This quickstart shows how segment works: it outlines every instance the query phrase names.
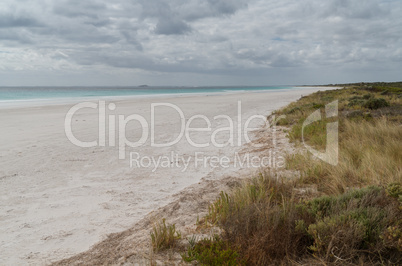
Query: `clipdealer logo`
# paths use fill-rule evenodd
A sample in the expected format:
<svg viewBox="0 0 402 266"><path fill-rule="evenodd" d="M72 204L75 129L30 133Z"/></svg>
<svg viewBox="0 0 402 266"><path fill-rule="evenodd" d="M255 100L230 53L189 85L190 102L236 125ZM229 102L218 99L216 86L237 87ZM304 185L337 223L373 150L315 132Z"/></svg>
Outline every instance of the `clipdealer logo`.
<svg viewBox="0 0 402 266"><path fill-rule="evenodd" d="M267 144L252 142L249 136L249 132L261 129L261 127L256 128L250 127L251 123L256 120L264 123L266 130L272 130L272 140L273 148L276 148L276 122L286 116L281 115L278 119L273 118L271 127L266 117L262 115L255 115L248 117L243 125L242 109L241 100L237 104L237 118L235 122L229 115L221 114L214 116L212 122L207 116L200 114L193 115L186 120L184 112L176 105L169 103L150 103L150 122L143 116L136 114L125 115L121 114L117 115L112 112L116 110L116 106L113 102L108 104L104 101L78 103L70 108L65 117L64 126L66 135L70 142L79 147L85 148L106 146L113 147L118 146L118 156L120 160L126 159L127 148L135 148L149 144L152 147L159 148L173 146L183 139L194 148L203 148L211 146L222 148L228 146L239 147L248 142L252 147L260 148ZM210 156L197 152L192 156L185 158L173 158L173 156L164 155L157 157L151 157L133 151L129 152L130 167L143 168L151 167L155 172L158 167L172 167L181 168L184 172L190 165L215 168L216 167L227 167L231 164L235 167L272 167L279 168L284 167L285 161L283 157L270 150L269 156L261 157L246 154L242 156L238 153L234 153L231 158L227 157ZM307 117L302 126L302 141L307 150L316 157L332 165L338 165L338 121L326 124L326 152L319 152L305 142L304 131L307 126L322 119L321 112L319 109ZM74 115L80 110L85 108L96 109L98 116L98 134L97 139L90 141L83 141L73 134L72 126ZM174 139L168 142L158 142L156 138L156 110L161 107L170 109L178 114L180 118L180 131ZM140 127L138 140L134 141L129 140L126 135L126 127L133 122L139 123ZM325 118L338 117L338 100L325 105ZM191 132L207 134L209 140L201 143L191 137ZM226 121L227 126L213 129L211 124L215 121ZM227 132L227 139L223 143L217 141L217 134ZM191 127L195 121L204 123L206 127ZM174 164L172 162L182 162Z"/></svg>
<svg viewBox="0 0 402 266"><path fill-rule="evenodd" d="M320 108L308 116L304 122L302 126L302 139L303 143L307 150L311 153L317 158L321 160L334 166L338 164L339 150L338 152L339 147L338 126L338 121L329 123L326 126L326 148L325 152L321 152L316 150L310 146L305 142L304 135L304 131L305 127L313 123L322 119ZM325 110L326 118L337 117L338 115L338 100L337 100L325 105Z"/></svg>
<svg viewBox="0 0 402 266"><path fill-rule="evenodd" d="M184 138L192 146L196 148L202 148L212 146L220 148L228 146L242 146L244 137L245 143L250 143L255 147L262 147L264 144L253 143L249 137L249 133L260 128L251 128L250 125L254 120L261 120L265 125L268 121L264 115L255 115L251 116L242 124L242 111L241 101L238 101L237 110L237 121L234 121L230 116L221 114L213 117L214 121L223 120L227 121L228 126L212 129L212 124L209 118L201 114L194 115L186 120L184 113L178 106L170 103L151 103L150 108L150 123L142 116L138 114L124 115L106 114L106 111L110 112L116 110L116 106L113 102L106 105L106 101L99 101L98 103L90 102L79 103L70 108L65 117L64 126L66 135L70 142L79 147L85 148L96 147L96 146L103 147L107 146L114 147L118 144L119 155L119 159L125 159L127 147L135 148L145 145L149 140L151 147L159 148L172 146L176 144ZM180 118L180 131L176 138L170 142L158 143L156 139L156 109L161 107L169 108L177 113ZM96 109L98 112L98 139L90 141L82 141L73 133L72 126L73 117L78 111L85 108ZM131 122L136 122L140 124L140 138L136 141L130 141L126 135L126 127ZM189 134L193 132L202 132L206 134L210 134L209 141L202 143L197 143ZM228 132L228 139L223 143L217 142L217 134L225 131ZM203 121L207 126L202 128L192 126L193 121ZM108 128L106 128L106 120L108 120ZM116 131L117 133L117 144L116 141ZM235 130L237 137L235 140Z"/></svg>

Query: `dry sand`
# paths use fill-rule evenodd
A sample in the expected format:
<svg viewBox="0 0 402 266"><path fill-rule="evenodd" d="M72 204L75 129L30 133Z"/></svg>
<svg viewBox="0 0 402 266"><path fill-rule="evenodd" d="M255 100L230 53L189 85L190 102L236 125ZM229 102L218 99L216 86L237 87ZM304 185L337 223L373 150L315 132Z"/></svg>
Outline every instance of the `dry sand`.
<svg viewBox="0 0 402 266"><path fill-rule="evenodd" d="M231 161L228 167L204 167L191 161L187 169L174 158L170 167L160 167L153 172L154 167L130 167L129 152L136 152L142 157L154 157L176 155L194 159L196 152L201 152L203 157L214 156L234 158L235 152L257 152L249 145L237 145L238 101L241 101L242 126L251 115L269 115L272 111L314 91L329 89L317 88L296 88L291 91L278 91L205 96L188 96L176 98L139 99L114 101L117 110L106 112L111 116L138 114L150 122L151 103L171 103L181 108L187 122L192 115L201 114L210 119L212 132L216 129L229 126L225 119L213 119L218 115L227 115L235 121L234 146L197 148L189 144L184 136L176 145L160 148L151 147L149 137L144 145L134 148L127 147L126 159L119 160L119 146L82 148L74 145L67 139L64 129L65 114L74 104L65 105L7 109L0 109L0 265L28 264L41 265L67 258L94 247L90 250L62 263L69 264L82 262L89 263L110 262L137 262L146 257L148 231L152 217L163 216L178 224L186 234L190 234L197 215L202 216L208 203L223 189L230 187L237 178L257 170L239 167ZM181 126L180 115L170 107L158 107L155 114L155 141L159 143L171 141L178 136ZM81 141L90 141L98 139L98 110L86 108L79 110L73 118L73 132ZM133 122L127 125L127 134L132 141L139 139L142 128L139 123ZM191 133L191 138L197 143L209 143L211 132ZM229 130L218 132L216 138L220 144L229 139ZM205 123L199 119L192 122L191 127L205 127ZM286 142L283 131L278 138L278 149Z"/></svg>

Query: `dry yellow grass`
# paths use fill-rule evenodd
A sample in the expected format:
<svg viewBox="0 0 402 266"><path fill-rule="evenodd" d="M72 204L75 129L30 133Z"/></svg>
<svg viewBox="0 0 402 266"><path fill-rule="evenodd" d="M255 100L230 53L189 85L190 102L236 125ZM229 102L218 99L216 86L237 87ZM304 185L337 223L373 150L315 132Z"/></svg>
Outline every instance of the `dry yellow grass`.
<svg viewBox="0 0 402 266"><path fill-rule="evenodd" d="M362 120L358 122L346 120L343 123L343 130L339 136L339 160L338 165L334 166L330 165L307 154L302 155L298 154L288 156L288 167L292 169L297 168L301 173L301 182L318 184L319 190L328 194L333 194L342 193L353 187L361 187L369 185L385 185L396 182L402 182L402 127L397 123L388 121L385 117L371 122Z"/></svg>
<svg viewBox="0 0 402 266"><path fill-rule="evenodd" d="M345 265L368 264L373 265L398 264L402 262L402 127L401 88L385 88L383 83L380 87L347 88L342 90L319 92L302 99L275 113L286 117L279 121L279 125L290 125L289 138L301 148L301 137L302 125L307 116L318 109L322 111L327 103L338 100L339 114L339 156L337 165L332 165L315 158L306 151L287 155L287 169L298 170L301 178L281 181L275 176L263 173L249 180L228 194L222 193L217 201L211 205L208 217L224 229L224 240L240 251L241 256L247 264L258 265L300 264ZM319 151L325 149L326 139L326 122L334 122L333 118L310 124L304 131L305 141ZM319 189L309 195L299 196L299 191L310 186Z"/></svg>

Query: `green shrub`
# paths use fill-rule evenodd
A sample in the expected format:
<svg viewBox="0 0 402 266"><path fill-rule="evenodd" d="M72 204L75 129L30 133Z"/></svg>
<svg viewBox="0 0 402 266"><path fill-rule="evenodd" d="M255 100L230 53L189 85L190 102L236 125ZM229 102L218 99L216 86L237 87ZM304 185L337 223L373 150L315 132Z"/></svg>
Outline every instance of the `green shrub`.
<svg viewBox="0 0 402 266"><path fill-rule="evenodd" d="M278 120L277 119L276 124L278 126L285 126L290 124L290 121L286 118L282 118Z"/></svg>
<svg viewBox="0 0 402 266"><path fill-rule="evenodd" d="M386 190L388 195L397 199L399 202L402 209L402 187L401 183L392 183L388 185L387 190Z"/></svg>
<svg viewBox="0 0 402 266"><path fill-rule="evenodd" d="M386 229L381 237L383 240L384 245L388 248L396 249L400 252L402 252L402 228L401 221L399 224L394 226L390 226Z"/></svg>
<svg viewBox="0 0 402 266"><path fill-rule="evenodd" d="M399 183L392 183L387 186L387 190L386 190L388 195L390 196L398 199L401 195L402 197L402 185Z"/></svg>
<svg viewBox="0 0 402 266"><path fill-rule="evenodd" d="M353 251L359 250L361 242L365 236L364 227L360 224L344 215L340 216L326 217L322 220L310 225L307 230L314 240L314 244L308 247L314 252L316 256L326 258L324 259L331 262L331 257L336 256L342 258L348 258Z"/></svg>
<svg viewBox="0 0 402 266"><path fill-rule="evenodd" d="M313 103L312 106L314 109L317 109L325 107L325 105L320 103Z"/></svg>
<svg viewBox="0 0 402 266"><path fill-rule="evenodd" d="M156 252L167 248L171 248L175 246L176 242L176 240L181 238L181 235L179 231L176 231L175 224L170 225L166 225L165 220L166 219L161 219L163 220L157 223L153 226L153 229L150 234L151 236L151 241L153 249Z"/></svg>
<svg viewBox="0 0 402 266"><path fill-rule="evenodd" d="M297 220L302 220L307 224L311 223L309 218L309 214L291 200L293 196L292 190L293 186L289 184L279 181L265 174L260 174L259 176L252 179L247 182L242 186L231 193L228 200L228 208L223 220L222 216L218 216L218 223L224 230L224 239L234 247L238 248L247 264L256 265L266 265L283 259L287 256L293 257L307 252L307 247L312 244L308 235L295 229Z"/></svg>
<svg viewBox="0 0 402 266"><path fill-rule="evenodd" d="M372 94L365 94L365 96L364 94L362 98L366 100L367 100L374 97Z"/></svg>
<svg viewBox="0 0 402 266"><path fill-rule="evenodd" d="M217 236L215 236L214 239L205 239L201 240L195 244L190 246L186 253L181 255L185 262L190 262L197 261L203 265L242 265L245 263L241 260L237 251L232 249L230 245L226 242L222 240Z"/></svg>
<svg viewBox="0 0 402 266"><path fill-rule="evenodd" d="M341 261L349 263L356 263L360 261L398 263L402 262L402 253L397 253L402 243L402 210L396 200L388 195L385 189L380 187L370 187L352 190L337 196L325 196L306 201L296 202L293 192L293 186L288 184L277 181L268 176L261 175L246 183L228 195L221 194L218 206L225 201L224 216L216 215L217 222L224 231L224 239L232 248L236 247L247 264L260 265L283 263L288 260L308 259L311 253L316 258L325 263L333 263ZM208 252L202 253L207 257L215 256L211 245L208 241ZM399 195L399 189L396 185L388 189L392 195ZM187 257L195 258L194 253L188 253ZM226 246L218 250L227 250ZM197 254L204 252L199 250Z"/></svg>
<svg viewBox="0 0 402 266"><path fill-rule="evenodd" d="M361 99L351 99L353 100L349 100L348 106L350 107L355 106L363 106L365 103L365 101Z"/></svg>
<svg viewBox="0 0 402 266"><path fill-rule="evenodd" d="M373 99L369 99L364 105L364 107L368 108L373 110L385 107L389 107L390 106L389 102L382 98L371 98Z"/></svg>
<svg viewBox="0 0 402 266"><path fill-rule="evenodd" d="M285 113L290 114L291 114L295 113L299 111L300 111L302 110L298 107L293 107L295 108L292 108L288 111Z"/></svg>
<svg viewBox="0 0 402 266"><path fill-rule="evenodd" d="M339 196L326 196L314 199L308 202L308 212L312 214L315 218L315 222L309 225L307 231L314 241L314 244L310 246L310 250L314 252L315 256L323 258L329 262L333 262L340 258L348 258L351 262L356 260L365 253L376 254L371 256L370 260L377 260L395 251L395 248L399 248L399 231L395 229L391 235L382 233L388 228L401 227L398 223L402 217L401 211L392 199L388 196L384 189L377 187L366 188L350 191ZM392 256L388 259L400 261L402 257L393 258ZM385 239L388 241L386 246L380 239Z"/></svg>

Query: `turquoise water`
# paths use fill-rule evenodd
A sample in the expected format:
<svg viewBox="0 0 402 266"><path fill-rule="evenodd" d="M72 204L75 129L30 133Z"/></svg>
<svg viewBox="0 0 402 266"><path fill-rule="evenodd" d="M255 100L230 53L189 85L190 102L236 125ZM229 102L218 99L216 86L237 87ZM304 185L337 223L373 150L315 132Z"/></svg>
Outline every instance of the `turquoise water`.
<svg viewBox="0 0 402 266"><path fill-rule="evenodd" d="M109 87L105 88L85 87L34 87L0 87L0 101L34 100L37 99L42 100L46 99L79 98L96 97L119 96L137 96L156 95L195 94L224 93L237 92L273 90L288 89L292 87L279 87L271 86L269 87L190 87L148 87L144 88L138 87L119 87L115 88Z"/></svg>
<svg viewBox="0 0 402 266"><path fill-rule="evenodd" d="M112 100L131 97L136 98L146 98L163 96L172 97L177 97L187 95L202 95L225 94L247 92L255 92L285 90L293 88L289 86L267 86L265 87L0 87L0 108L49 105L58 104L65 104L75 102L82 100L93 100L97 99Z"/></svg>

